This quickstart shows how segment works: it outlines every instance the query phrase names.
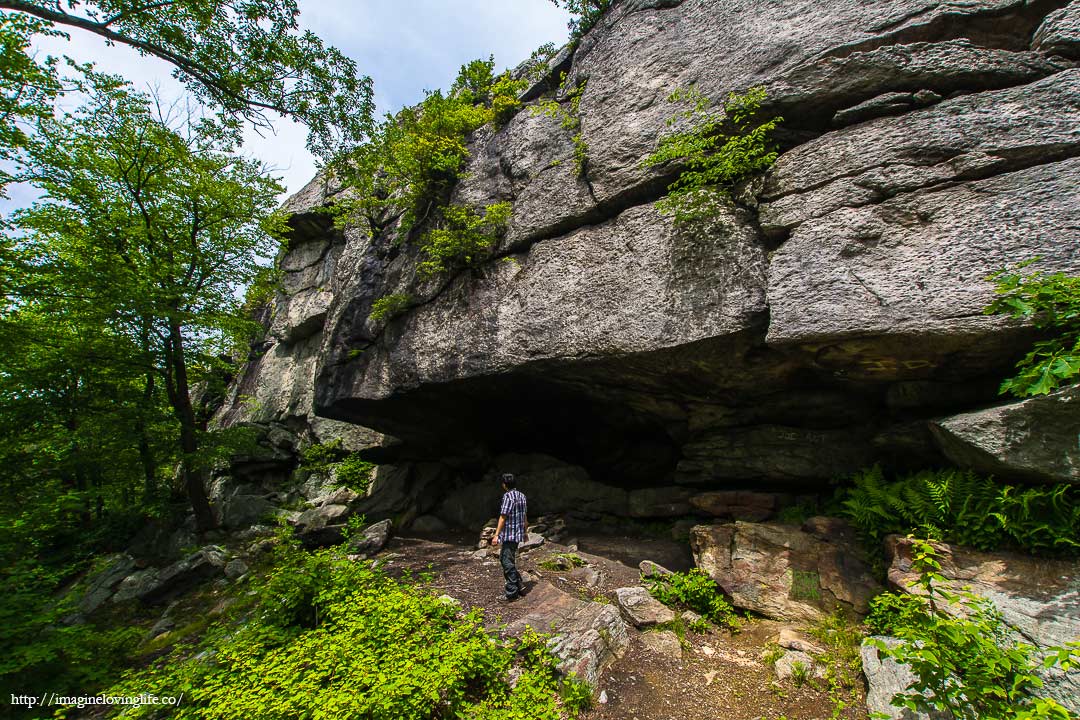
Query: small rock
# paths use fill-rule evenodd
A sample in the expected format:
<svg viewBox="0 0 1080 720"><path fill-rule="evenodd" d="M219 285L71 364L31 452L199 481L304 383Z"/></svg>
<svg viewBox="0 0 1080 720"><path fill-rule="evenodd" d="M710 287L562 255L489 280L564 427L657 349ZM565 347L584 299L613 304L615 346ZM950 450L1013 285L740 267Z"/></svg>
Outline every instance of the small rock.
<svg viewBox="0 0 1080 720"><path fill-rule="evenodd" d="M699 651L706 656L711 656L715 654L715 650L710 646L704 645L699 648Z"/></svg>
<svg viewBox="0 0 1080 720"><path fill-rule="evenodd" d="M534 533L527 533L526 540L520 543L518 549L518 553L523 553L541 546L545 543L545 538L541 535Z"/></svg>
<svg viewBox="0 0 1080 720"><path fill-rule="evenodd" d="M681 613L682 620L688 625L693 625L703 620L702 616L690 610L686 610Z"/></svg>
<svg viewBox="0 0 1080 720"><path fill-rule="evenodd" d="M248 573L249 569L248 565L242 560L238 558L230 561L225 565L224 572L227 579L234 580Z"/></svg>
<svg viewBox="0 0 1080 720"><path fill-rule="evenodd" d="M626 619L636 627L642 628L673 621L675 616L672 611L650 595L645 588L638 586L620 588L616 590L617 602L620 610Z"/></svg>
<svg viewBox="0 0 1080 720"><path fill-rule="evenodd" d="M601 691L598 700L599 704L606 704L608 701L608 697L606 691Z"/></svg>
<svg viewBox="0 0 1080 720"><path fill-rule="evenodd" d="M373 555L382 549L388 542L392 525L391 520L387 519L376 523L365 529L361 534L350 539L347 546L348 553L365 556Z"/></svg>
<svg viewBox="0 0 1080 720"><path fill-rule="evenodd" d="M823 678L825 674L825 668L819 664L808 654L797 650L789 650L780 658L776 661L774 666L778 679L782 681L792 679L796 674L796 665L801 665L805 670L805 677Z"/></svg>
<svg viewBox="0 0 1080 720"><path fill-rule="evenodd" d="M792 628L781 628L779 635L778 644L783 648L798 651L812 655L820 655L824 653L824 650L800 633Z"/></svg>
<svg viewBox="0 0 1080 720"><path fill-rule="evenodd" d="M662 632L647 632L642 635L643 643L647 649L661 656L673 658L682 658L682 646L677 636L672 631L664 631Z"/></svg>
<svg viewBox="0 0 1080 720"><path fill-rule="evenodd" d="M318 506L331 505L348 506L360 497L358 493L346 487L341 487L326 495L317 497L311 501L313 505Z"/></svg>
<svg viewBox="0 0 1080 720"><path fill-rule="evenodd" d="M154 638L175 628L175 621L171 618L163 615L150 630L148 634L149 638Z"/></svg>
<svg viewBox="0 0 1080 720"><path fill-rule="evenodd" d="M599 588L602 582L603 576L597 569L588 566L576 568L569 573L569 577L574 580L581 582L591 590L595 590Z"/></svg>
<svg viewBox="0 0 1080 720"><path fill-rule="evenodd" d="M644 560L639 563L639 569L642 577L647 578L655 576L667 576L672 574L672 571L650 560Z"/></svg>

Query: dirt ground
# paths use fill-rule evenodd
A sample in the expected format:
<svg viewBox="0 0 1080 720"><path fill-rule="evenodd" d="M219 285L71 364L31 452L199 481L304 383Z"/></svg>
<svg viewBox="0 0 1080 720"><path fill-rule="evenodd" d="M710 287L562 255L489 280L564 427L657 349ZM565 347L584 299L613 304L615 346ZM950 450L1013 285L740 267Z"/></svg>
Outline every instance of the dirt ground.
<svg viewBox="0 0 1080 720"><path fill-rule="evenodd" d="M797 686L792 680L778 682L771 666L762 659L784 624L759 618L745 620L737 633L714 628L703 634L686 632L681 655L649 649L644 633L630 629L631 644L623 656L603 672L593 708L583 715L584 720L811 720L830 718L866 719L864 687L844 688L831 698L824 680L810 680ZM676 570L693 565L687 545L673 540L603 532L589 535L573 533L579 556L588 563L587 569L552 571L538 566L557 552L567 552L574 548L550 543L520 555L518 565L534 582L547 581L588 601L615 602L615 589L641 583L637 563L647 558ZM434 573L433 587L461 601L466 608L483 607L492 628L513 622L532 611L528 595L510 604L498 602L504 581L495 554L478 557L474 537L437 538L398 537L380 554L391 573L406 571Z"/></svg>

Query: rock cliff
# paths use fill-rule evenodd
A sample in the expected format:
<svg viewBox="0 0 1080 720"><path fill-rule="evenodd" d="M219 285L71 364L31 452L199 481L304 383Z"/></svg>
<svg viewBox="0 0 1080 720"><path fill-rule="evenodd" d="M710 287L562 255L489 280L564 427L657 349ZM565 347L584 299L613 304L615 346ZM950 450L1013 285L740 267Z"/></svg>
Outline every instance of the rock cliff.
<svg viewBox="0 0 1080 720"><path fill-rule="evenodd" d="M241 377L222 416L225 422L275 423L318 438L344 436L376 460L397 464L397 511L403 492L449 491L506 458L527 456L622 493L664 487L643 517L710 488L814 490L829 478L880 461L909 466L954 462L1024 479L1080 482L1075 393L1049 401L1006 402L995 391L1034 334L1024 325L981 314L991 295L988 273L1036 257L1041 269L1080 273L1080 67L1080 3L1059 0L861 1L622 0L574 48L551 61L550 76L566 70L569 88L586 81L579 116L588 157L583 178L573 171L574 143L557 119L523 109L498 132L487 126L470 137L470 161L452 200L477 206L507 200L513 208L509 231L481 266L432 281L416 277L416 251L359 228L336 232L320 211L337 191L321 176L288 202L295 231L281 265L285 280L268 322L269 340ZM769 173L743 185L708 221L678 226L654 207L679 168L642 168L674 109L665 99L672 90L693 85L715 102L758 85L767 89L766 110L783 116L780 157ZM404 291L413 298L407 311L386 321L369 318L375 299ZM1073 424L1041 437L1026 419L1031 413ZM405 476L405 462L444 462L444 470Z"/></svg>

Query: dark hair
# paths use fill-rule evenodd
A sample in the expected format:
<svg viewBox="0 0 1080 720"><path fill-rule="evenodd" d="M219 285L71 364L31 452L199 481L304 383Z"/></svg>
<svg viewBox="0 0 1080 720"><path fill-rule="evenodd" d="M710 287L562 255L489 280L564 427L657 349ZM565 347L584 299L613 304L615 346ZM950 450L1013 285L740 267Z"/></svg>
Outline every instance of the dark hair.
<svg viewBox="0 0 1080 720"><path fill-rule="evenodd" d="M509 489L514 489L516 486L516 480L514 475L510 473L503 473L501 476L501 483Z"/></svg>

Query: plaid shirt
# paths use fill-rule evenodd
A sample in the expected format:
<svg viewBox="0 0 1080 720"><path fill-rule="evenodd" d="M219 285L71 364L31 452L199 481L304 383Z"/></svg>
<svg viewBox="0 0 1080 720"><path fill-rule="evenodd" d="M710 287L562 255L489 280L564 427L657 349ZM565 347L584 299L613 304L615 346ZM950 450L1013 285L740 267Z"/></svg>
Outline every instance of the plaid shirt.
<svg viewBox="0 0 1080 720"><path fill-rule="evenodd" d="M524 494L514 489L506 492L503 497L500 512L506 518L499 542L523 542L526 538L526 530L525 523L527 504Z"/></svg>

